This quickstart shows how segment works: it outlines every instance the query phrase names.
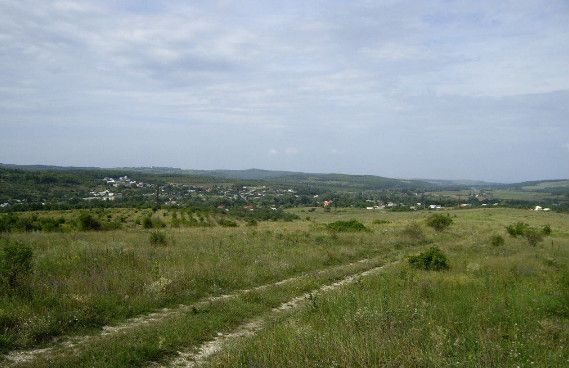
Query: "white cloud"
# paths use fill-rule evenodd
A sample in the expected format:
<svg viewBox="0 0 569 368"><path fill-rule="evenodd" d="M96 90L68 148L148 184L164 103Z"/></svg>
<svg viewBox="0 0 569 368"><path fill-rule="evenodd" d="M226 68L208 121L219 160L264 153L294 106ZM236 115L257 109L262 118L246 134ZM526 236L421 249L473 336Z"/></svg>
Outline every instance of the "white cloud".
<svg viewBox="0 0 569 368"><path fill-rule="evenodd" d="M137 130L141 123L205 131L213 135L204 141L203 152L217 152L217 141L231 130L235 141L250 141L252 133L258 143L255 153L264 145L276 147L267 155L236 153L236 159L250 159L249 168L262 159L278 159L280 153L300 166L314 164L318 155L329 150L329 138L349 148L374 137L373 150L381 152L385 137L391 135L408 142L416 135L436 133L451 140L468 140L456 133L481 126L498 131L535 121L556 131L547 147L557 147L551 158L564 150L567 134L560 125L569 119L569 112L558 106L569 104L563 91L569 90L569 49L563 46L569 42L569 5L563 1L550 1L546 7L539 1L503 2L486 1L476 2L419 1L345 2L234 2L42 1L0 1L0 126L30 126L49 137L53 125L113 132L118 126L130 127L132 139L150 140ZM355 165L363 162L358 153L348 150L341 155ZM18 160L17 151L2 151L2 158ZM523 131L529 136L542 136L543 131L532 127ZM26 137L26 130L13 128L12 135ZM41 161L47 153L38 151L36 160ZM281 136L285 136L290 147L283 147ZM388 163L376 170L388 170ZM480 149L492 147L483 142ZM216 167L224 166L222 157ZM120 144L130 146L130 139Z"/></svg>
<svg viewBox="0 0 569 368"><path fill-rule="evenodd" d="M290 156L291 155L296 155L300 152L298 148L294 147L286 147L284 151L285 154Z"/></svg>

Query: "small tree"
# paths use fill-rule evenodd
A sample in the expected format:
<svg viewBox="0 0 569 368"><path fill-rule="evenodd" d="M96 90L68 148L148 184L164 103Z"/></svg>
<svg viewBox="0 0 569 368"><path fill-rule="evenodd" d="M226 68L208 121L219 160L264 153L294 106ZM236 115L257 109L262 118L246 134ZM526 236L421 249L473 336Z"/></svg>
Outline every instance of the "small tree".
<svg viewBox="0 0 569 368"><path fill-rule="evenodd" d="M453 221L450 215L436 214L434 214L427 218L427 225L431 227L437 231L442 231L451 225Z"/></svg>

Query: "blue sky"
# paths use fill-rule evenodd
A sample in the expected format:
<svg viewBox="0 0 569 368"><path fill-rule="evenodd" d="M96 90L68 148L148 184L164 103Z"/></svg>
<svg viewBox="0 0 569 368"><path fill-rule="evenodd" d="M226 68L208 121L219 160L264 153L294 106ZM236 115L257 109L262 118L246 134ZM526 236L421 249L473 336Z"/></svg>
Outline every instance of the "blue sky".
<svg viewBox="0 0 569 368"><path fill-rule="evenodd" d="M169 166L200 169L231 169L258 168L317 172L341 172L412 178L477 179L508 182L524 180L569 177L569 2L565 1L105 1L4 1L0 2L0 163L94 166Z"/></svg>

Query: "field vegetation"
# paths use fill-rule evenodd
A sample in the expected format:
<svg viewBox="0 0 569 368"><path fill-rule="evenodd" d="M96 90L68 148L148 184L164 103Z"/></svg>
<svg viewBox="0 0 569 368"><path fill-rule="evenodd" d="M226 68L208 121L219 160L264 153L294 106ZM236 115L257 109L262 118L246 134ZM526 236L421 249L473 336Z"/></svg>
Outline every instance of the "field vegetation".
<svg viewBox="0 0 569 368"><path fill-rule="evenodd" d="M214 366L419 366L494 366L511 365L562 366L567 360L569 306L569 215L499 208L449 211L441 216L452 221L442 232L427 225L433 217L428 211L404 212L378 212L347 208L319 209L299 208L290 210L279 220L264 220L189 209L124 209L85 210L11 214L17 218L63 218L57 231L12 227L0 234L0 348L4 354L2 365L22 367L107 367L148 366L151 362L169 365L180 351L191 351L220 332L229 332L255 317L266 321L265 327L254 336L237 339L206 363ZM344 277L384 264L390 267L330 293L316 294L300 307L274 317L272 309L297 296ZM526 237L530 228L540 232L541 241L532 244ZM120 228L109 227L109 223L121 223ZM517 236L508 236L512 228Z"/></svg>

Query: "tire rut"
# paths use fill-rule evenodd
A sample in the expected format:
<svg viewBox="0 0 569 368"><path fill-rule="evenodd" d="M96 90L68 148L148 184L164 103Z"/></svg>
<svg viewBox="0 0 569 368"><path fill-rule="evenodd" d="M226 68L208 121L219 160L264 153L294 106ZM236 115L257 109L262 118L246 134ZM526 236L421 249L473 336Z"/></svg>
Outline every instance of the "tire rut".
<svg viewBox="0 0 569 368"><path fill-rule="evenodd" d="M340 280L330 284L324 285L318 288L289 300L274 308L265 316L251 320L242 324L232 331L228 333L219 333L215 338L204 343L200 346L189 351L179 352L177 356L172 360L164 365L152 365L152 367L169 368L193 368L201 366L212 356L222 351L225 346L229 343L242 338L253 336L261 330L269 318L283 312L295 309L312 299L315 295L335 290L343 286L356 282L359 278L371 275L379 272L390 266L396 265L400 261L394 261L368 270L347 276Z"/></svg>
<svg viewBox="0 0 569 368"><path fill-rule="evenodd" d="M54 339L52 346L41 348L25 350L18 350L10 352L2 356L0 362L3 360L12 365L30 362L39 357L46 356L60 351L69 350L79 350L81 346L85 345L97 339L136 329L140 327L161 321L170 317L174 317L180 315L190 312L196 308L202 308L210 304L218 301L236 298L246 293L262 291L277 286L282 286L307 277L323 274L334 270L352 267L358 264L371 263L380 259L378 258L366 258L346 264L330 267L288 278L275 282L265 284L250 288L237 290L231 293L215 296L206 297L192 304L181 304L175 307L167 308L163 308L153 312L128 319L119 324L103 326L99 333L88 335L65 337Z"/></svg>

